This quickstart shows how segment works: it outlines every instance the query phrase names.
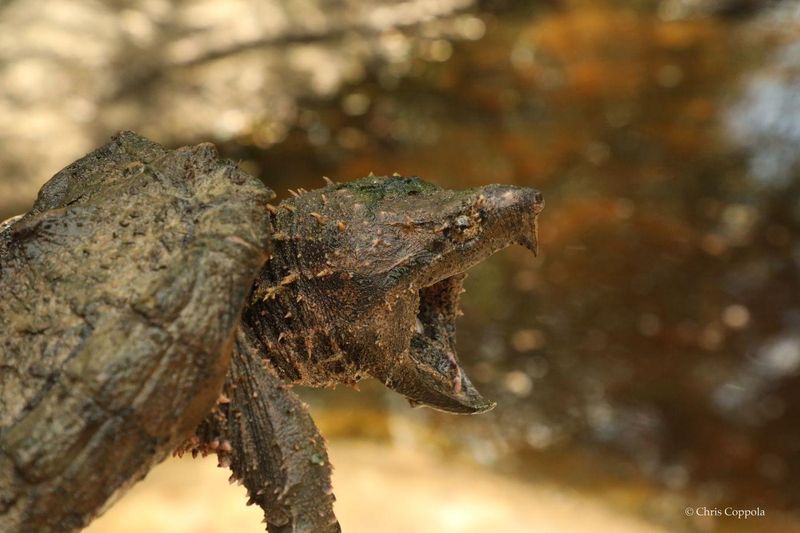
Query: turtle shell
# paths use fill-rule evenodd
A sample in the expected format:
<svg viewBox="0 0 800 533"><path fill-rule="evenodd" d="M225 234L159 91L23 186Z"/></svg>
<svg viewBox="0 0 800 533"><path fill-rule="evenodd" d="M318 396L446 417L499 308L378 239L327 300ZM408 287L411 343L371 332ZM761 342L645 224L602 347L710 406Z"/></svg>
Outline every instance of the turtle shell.
<svg viewBox="0 0 800 533"><path fill-rule="evenodd" d="M166 457L212 408L225 379L240 313L256 274L267 257L271 227L265 206L274 194L231 162L218 160L213 144L202 144L172 151L130 132L122 132L109 143L57 173L43 188L31 211L0 230L0 531L61 531L81 528L129 484L141 478L151 466Z"/></svg>

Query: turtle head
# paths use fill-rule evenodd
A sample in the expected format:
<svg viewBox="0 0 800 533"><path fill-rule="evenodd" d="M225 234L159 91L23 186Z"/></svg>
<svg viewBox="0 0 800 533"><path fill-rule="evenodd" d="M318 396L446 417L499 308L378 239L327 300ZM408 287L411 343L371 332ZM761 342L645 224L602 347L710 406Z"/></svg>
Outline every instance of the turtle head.
<svg viewBox="0 0 800 533"><path fill-rule="evenodd" d="M456 413L478 413L492 408L494 404L481 397L460 366L455 349L455 326L465 270L511 244L520 244L537 252L537 216L544 206L541 194L534 189L495 185L461 191L446 190L414 177L371 177L300 194L274 208L274 253L253 291L253 304L246 310L245 323L255 323L256 334L268 340L267 351L274 367L288 380L313 385L355 381L369 374L408 398L410 402Z"/></svg>

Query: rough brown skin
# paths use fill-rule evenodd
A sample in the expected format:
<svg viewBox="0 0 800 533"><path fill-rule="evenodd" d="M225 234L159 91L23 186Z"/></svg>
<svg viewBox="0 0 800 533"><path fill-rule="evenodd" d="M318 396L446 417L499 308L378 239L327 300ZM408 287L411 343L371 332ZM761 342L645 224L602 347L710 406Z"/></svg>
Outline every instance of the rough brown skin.
<svg viewBox="0 0 800 533"><path fill-rule="evenodd" d="M207 156L208 144L172 153L133 136L127 141L160 153L149 166L160 171L126 174L127 158L93 160L91 155L59 174L46 187L33 211L0 234L0 318L4 323L0 361L0 531L78 529L90 521L115 490L135 481L186 437L178 452L214 453L247 488L251 501L264 509L269 531L338 532L326 447L303 403L287 388L293 384L328 386L374 376L415 403L457 413L476 413L491 409L459 367L454 348L458 298L465 269L514 242L536 250L536 217L544 205L537 190L494 185L466 191L447 191L413 177L372 177L301 194L277 206L266 206L270 193L230 167ZM140 216L127 226L142 234L133 246L114 248L108 236L119 228L120 210L141 209ZM35 217L72 217L86 205L99 211L55 234ZM171 254L157 253L172 238L174 226L184 229ZM271 231L274 251L253 282ZM203 188L191 189L195 181L213 183L215 202L208 202ZM64 182L80 182L81 194L62 192ZM88 236L93 244L87 260L80 250ZM233 349L222 396L220 389L231 345ZM243 302L241 321L232 340ZM207 240L200 227L216 238Z"/></svg>

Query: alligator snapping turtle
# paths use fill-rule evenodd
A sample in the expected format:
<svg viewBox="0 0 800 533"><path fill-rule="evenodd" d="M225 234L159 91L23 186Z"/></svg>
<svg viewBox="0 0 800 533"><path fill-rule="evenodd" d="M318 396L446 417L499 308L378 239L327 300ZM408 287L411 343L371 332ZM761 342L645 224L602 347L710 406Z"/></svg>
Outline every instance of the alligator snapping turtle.
<svg viewBox="0 0 800 533"><path fill-rule="evenodd" d="M476 413L491 409L460 368L454 349L458 299L466 269L509 244L518 242L536 252L536 218L544 203L536 190L496 185L458 192L445 190L413 177L371 177L298 194L274 207L268 204L274 193L227 161L219 161L212 144L171 150L126 131L60 172L43 187L31 211L0 228L0 531L66 531L80 529L171 452L215 453L265 512L268 531L338 531L325 442L290 385L328 386L373 376L415 403L457 413Z"/></svg>

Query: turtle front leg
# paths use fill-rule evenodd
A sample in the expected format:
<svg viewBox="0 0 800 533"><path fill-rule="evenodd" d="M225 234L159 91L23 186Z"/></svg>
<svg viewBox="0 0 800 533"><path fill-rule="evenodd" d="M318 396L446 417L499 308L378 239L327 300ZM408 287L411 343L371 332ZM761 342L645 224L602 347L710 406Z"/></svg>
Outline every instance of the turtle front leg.
<svg viewBox="0 0 800 533"><path fill-rule="evenodd" d="M265 511L268 532L341 532L332 508L334 500L331 483L331 468L324 441L302 401L265 364L249 331L240 326L237 336L223 398L216 409L197 430L197 439L186 446L195 453L216 452L221 465L230 467L233 473L232 478L242 482L248 490L249 503L256 503Z"/></svg>

